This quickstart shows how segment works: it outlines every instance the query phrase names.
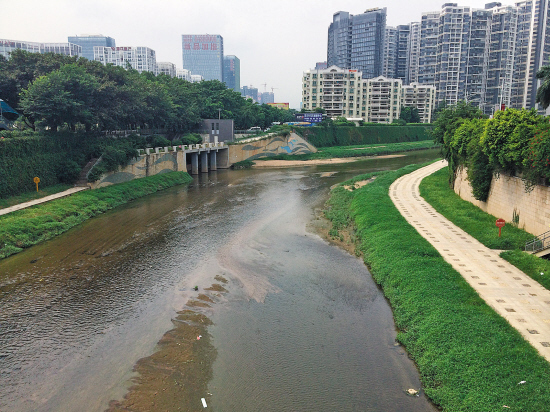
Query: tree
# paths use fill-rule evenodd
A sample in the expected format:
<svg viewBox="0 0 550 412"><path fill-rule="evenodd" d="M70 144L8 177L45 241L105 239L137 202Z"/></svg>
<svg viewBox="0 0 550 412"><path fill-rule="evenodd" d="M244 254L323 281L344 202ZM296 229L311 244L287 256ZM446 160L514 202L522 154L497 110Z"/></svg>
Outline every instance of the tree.
<svg viewBox="0 0 550 412"><path fill-rule="evenodd" d="M451 144L455 131L468 119L480 119L486 117L479 109L463 101L459 101L456 105L446 107L439 112L437 118L433 123L433 128L430 133L432 134L435 143L441 145L442 154L449 163L449 184L452 186L455 180L457 168L459 164L459 160L451 148Z"/></svg>
<svg viewBox="0 0 550 412"><path fill-rule="evenodd" d="M542 80L542 81L537 91L536 98L536 102L541 104L544 109L547 109L550 105L550 66L543 66L537 71L536 76L537 78Z"/></svg>
<svg viewBox="0 0 550 412"><path fill-rule="evenodd" d="M22 91L20 105L26 117L34 121L38 121L54 130L66 124L73 130L78 123L85 125L88 131L96 119L94 112L94 100L98 87L97 78L87 73L80 67L74 64L70 64L37 79L29 85L27 89Z"/></svg>
<svg viewBox="0 0 550 412"><path fill-rule="evenodd" d="M408 107L402 106L404 107L401 107L400 117L399 118L403 120L407 123L420 123L421 121L419 113L417 108L415 107Z"/></svg>

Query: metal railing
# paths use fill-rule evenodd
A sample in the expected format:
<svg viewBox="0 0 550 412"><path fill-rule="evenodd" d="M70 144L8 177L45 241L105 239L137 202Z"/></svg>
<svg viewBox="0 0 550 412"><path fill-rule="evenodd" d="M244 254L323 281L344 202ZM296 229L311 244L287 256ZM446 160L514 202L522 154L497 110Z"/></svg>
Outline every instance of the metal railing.
<svg viewBox="0 0 550 412"><path fill-rule="evenodd" d="M525 251L535 253L545 249L550 248L550 231L549 231L537 237L530 241L526 242Z"/></svg>

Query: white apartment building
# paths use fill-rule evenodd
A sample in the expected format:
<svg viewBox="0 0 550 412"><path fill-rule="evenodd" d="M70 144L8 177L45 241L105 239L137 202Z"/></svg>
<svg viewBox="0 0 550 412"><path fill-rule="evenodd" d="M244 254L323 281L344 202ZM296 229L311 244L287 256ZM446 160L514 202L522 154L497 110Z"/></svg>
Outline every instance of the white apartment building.
<svg viewBox="0 0 550 412"><path fill-rule="evenodd" d="M193 84L194 83L200 82L204 80L204 76L200 75L196 75L192 74L190 76L190 80Z"/></svg>
<svg viewBox="0 0 550 412"><path fill-rule="evenodd" d="M376 78L364 80L362 87L362 110L364 110L364 115L362 116L366 122L375 123L392 123L394 120L399 119L401 107L402 83L402 79L391 79L381 76Z"/></svg>
<svg viewBox="0 0 550 412"><path fill-rule="evenodd" d="M331 118L343 117L350 118L364 118L364 109L362 112L360 106L362 101L361 97L362 89L362 72L351 69L344 69L333 65L326 69L310 70L303 73L302 84L302 108L305 110L314 110L319 107L325 109L327 116Z"/></svg>
<svg viewBox="0 0 550 412"><path fill-rule="evenodd" d="M190 82L191 80L191 73L189 70L185 69L176 69L176 77Z"/></svg>
<svg viewBox="0 0 550 412"><path fill-rule="evenodd" d="M435 86L419 84L415 82L402 88L401 106L417 108L420 118L422 123L431 123L433 110L435 109L436 99L436 90Z"/></svg>
<svg viewBox="0 0 550 412"><path fill-rule="evenodd" d="M157 73L160 74L164 74L171 77L176 77L176 65L170 62L158 62L157 65Z"/></svg>
<svg viewBox="0 0 550 412"><path fill-rule="evenodd" d="M80 56L82 52L81 46L71 43L46 43L30 42L6 39L0 39L0 54L6 58L9 58L9 54L15 50L21 49L22 50L33 53L39 53L43 54L49 52L71 56Z"/></svg>
<svg viewBox="0 0 550 412"><path fill-rule="evenodd" d="M94 46L94 60L99 61L104 65L111 64L126 68L130 67L136 70L140 73L145 72L151 72L157 75L157 70L156 55L155 51L147 47L114 47Z"/></svg>

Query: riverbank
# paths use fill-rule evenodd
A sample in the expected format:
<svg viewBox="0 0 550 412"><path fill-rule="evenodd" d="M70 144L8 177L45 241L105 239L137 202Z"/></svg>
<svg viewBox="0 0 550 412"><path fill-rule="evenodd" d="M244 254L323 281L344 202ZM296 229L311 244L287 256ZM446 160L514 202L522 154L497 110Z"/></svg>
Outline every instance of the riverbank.
<svg viewBox="0 0 550 412"><path fill-rule="evenodd" d="M252 168L274 168L297 167L321 165L340 164L354 162L367 159L364 157L353 157L351 158L337 158L323 159L301 160L255 160ZM376 156L377 159L382 159L404 157L404 155L387 155L383 156Z"/></svg>
<svg viewBox="0 0 550 412"><path fill-rule="evenodd" d="M350 227L357 231L358 247L376 280L381 286L393 309L396 324L399 329L397 340L404 345L419 368L425 392L436 405L447 411L480 411L509 409L527 411L545 410L550 394L547 382L550 377L550 365L510 325L482 300L467 283L412 226L408 224L395 207L388 194L390 185L398 178L421 167L413 165L394 172L381 173L372 183L350 192L341 185L334 189L327 205L326 216L332 221L331 236L339 238L342 230ZM371 175L357 176L354 181L367 180Z"/></svg>
<svg viewBox="0 0 550 412"><path fill-rule="evenodd" d="M407 152L420 150L433 149L439 147L430 140L428 141L402 142L400 143L384 143L378 144L345 146L323 147L318 147L316 153L298 154L288 155L290 154L281 154L269 157L269 160L287 160L296 161L294 160L307 161L321 159L348 158L363 157L370 156L368 157L389 155L401 152Z"/></svg>
<svg viewBox="0 0 550 412"><path fill-rule="evenodd" d="M425 178L420 185L420 193L436 210L456 225L487 247L498 250L506 250L499 255L518 268L544 287L550 290L550 262L536 256L523 252L526 241L532 240L533 235L515 226L512 222L508 222L502 229L502 237L497 236L498 230L495 225L496 218L480 209L474 205L460 198L448 185L448 167Z"/></svg>
<svg viewBox="0 0 550 412"><path fill-rule="evenodd" d="M136 199L176 185L190 183L192 179L186 172L173 172L136 180L91 191L80 192L69 197L56 200L27 209L14 212L0 217L0 259L4 258L19 252L31 246L50 239L64 232L99 214Z"/></svg>

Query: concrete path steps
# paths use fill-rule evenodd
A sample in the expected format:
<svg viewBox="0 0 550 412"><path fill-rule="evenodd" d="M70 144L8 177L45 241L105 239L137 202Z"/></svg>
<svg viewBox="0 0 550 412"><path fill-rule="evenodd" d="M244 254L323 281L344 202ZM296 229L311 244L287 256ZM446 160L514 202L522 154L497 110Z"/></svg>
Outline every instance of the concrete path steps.
<svg viewBox="0 0 550 412"><path fill-rule="evenodd" d="M87 186L85 187L74 187L65 191L61 192L38 199L23 203L18 204L4 209L0 209L0 215L4 215L12 212L30 207L53 200L68 196L81 191L90 189Z"/></svg>
<svg viewBox="0 0 550 412"><path fill-rule="evenodd" d="M390 197L402 215L420 234L434 246L447 262L451 264L479 294L482 299L519 331L530 344L544 357L550 362L550 292L511 264L499 257L500 251L489 249L439 214L419 195L419 185L422 179L447 165L447 161L440 161L397 179L390 187Z"/></svg>

